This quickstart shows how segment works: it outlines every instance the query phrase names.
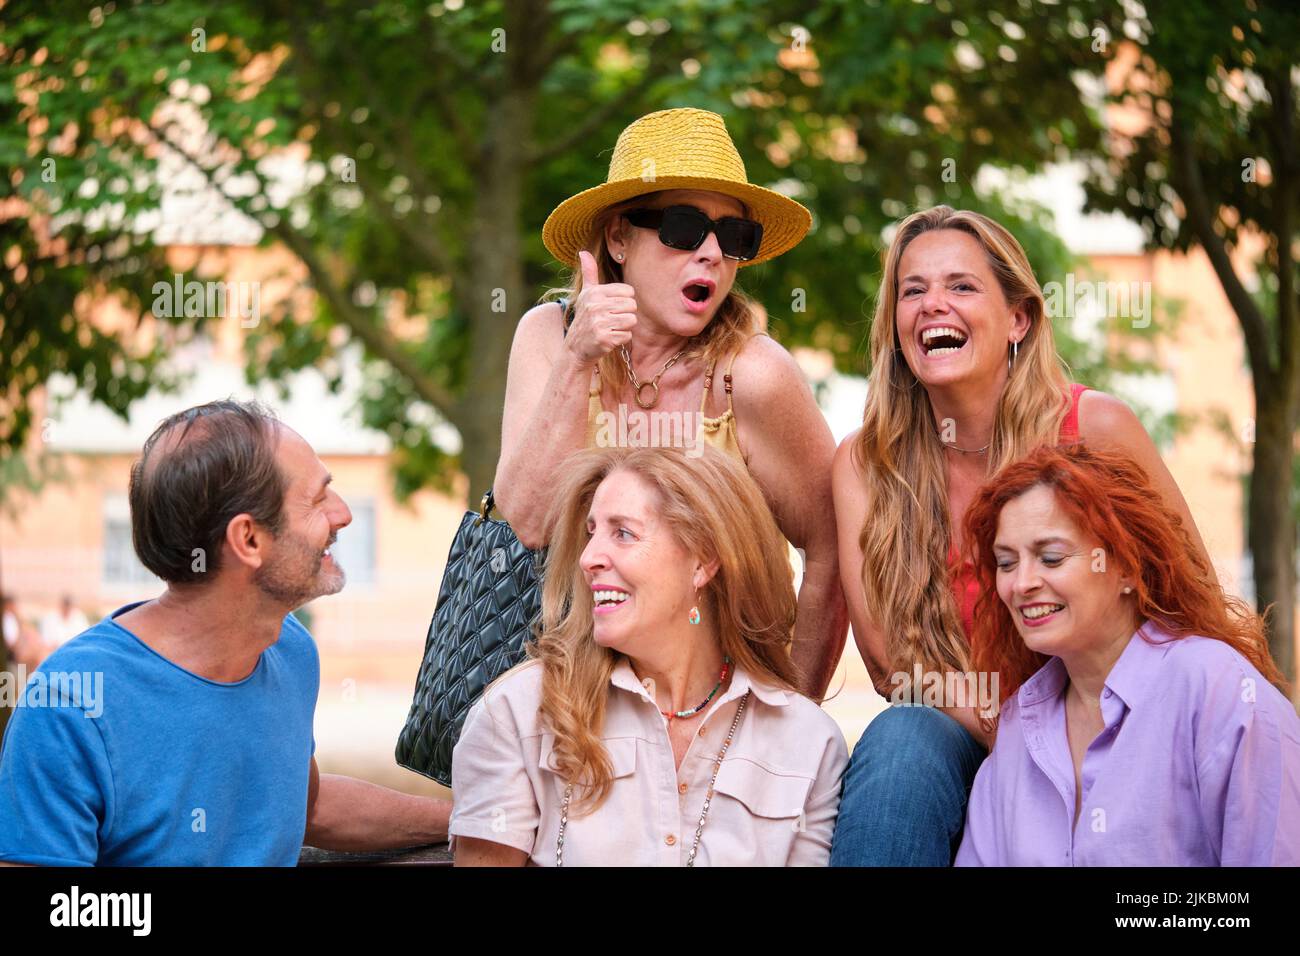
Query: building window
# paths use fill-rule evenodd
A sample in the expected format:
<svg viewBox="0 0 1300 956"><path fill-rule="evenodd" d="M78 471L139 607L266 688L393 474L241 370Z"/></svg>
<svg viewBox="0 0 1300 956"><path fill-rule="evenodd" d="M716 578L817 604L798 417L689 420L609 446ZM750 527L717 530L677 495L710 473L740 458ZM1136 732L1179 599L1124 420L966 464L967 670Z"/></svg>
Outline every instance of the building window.
<svg viewBox="0 0 1300 956"><path fill-rule="evenodd" d="M103 576L104 583L114 585L158 584L160 580L141 564L134 551L128 501L124 495L106 496L104 501Z"/></svg>
<svg viewBox="0 0 1300 956"><path fill-rule="evenodd" d="M352 514L352 522L340 531L333 552L346 575L348 584L373 584L375 579L376 546L374 499L347 497L346 501Z"/></svg>

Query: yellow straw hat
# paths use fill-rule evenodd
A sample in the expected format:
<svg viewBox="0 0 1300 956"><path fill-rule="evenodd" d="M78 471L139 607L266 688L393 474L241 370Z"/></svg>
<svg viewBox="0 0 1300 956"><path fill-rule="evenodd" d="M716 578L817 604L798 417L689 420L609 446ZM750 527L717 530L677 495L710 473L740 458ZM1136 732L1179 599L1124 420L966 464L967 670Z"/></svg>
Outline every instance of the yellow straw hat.
<svg viewBox="0 0 1300 956"><path fill-rule="evenodd" d="M752 265L776 257L801 242L811 225L811 214L801 204L781 194L749 183L744 164L719 114L694 108L679 108L655 112L639 118L623 130L616 143L605 183L572 196L554 209L543 226L543 243L559 262L577 267L577 252L585 246L596 217L608 206L644 194L672 189L697 189L723 193L747 204L751 217L764 226L761 245L755 259L739 262L740 266Z"/></svg>

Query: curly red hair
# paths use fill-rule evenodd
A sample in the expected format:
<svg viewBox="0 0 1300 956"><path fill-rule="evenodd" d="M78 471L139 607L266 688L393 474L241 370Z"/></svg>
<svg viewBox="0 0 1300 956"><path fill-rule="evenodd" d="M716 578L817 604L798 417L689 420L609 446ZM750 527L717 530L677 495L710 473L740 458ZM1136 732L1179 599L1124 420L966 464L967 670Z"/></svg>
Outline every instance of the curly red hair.
<svg viewBox="0 0 1300 956"><path fill-rule="evenodd" d="M1150 619L1174 636L1202 635L1230 644L1285 694L1290 689L1269 653L1264 619L1238 598L1227 595L1181 520L1164 502L1140 466L1125 456L1093 450L1081 443L1059 446L1044 446L997 472L977 493L966 514L964 548L973 561L980 588L971 638L973 669L999 675L1000 704L1051 658L1031 650L1021 638L1010 612L997 594L994 543L1003 506L1040 484L1054 490L1057 504L1082 533L1106 544L1106 559L1122 574L1132 578L1138 620Z"/></svg>

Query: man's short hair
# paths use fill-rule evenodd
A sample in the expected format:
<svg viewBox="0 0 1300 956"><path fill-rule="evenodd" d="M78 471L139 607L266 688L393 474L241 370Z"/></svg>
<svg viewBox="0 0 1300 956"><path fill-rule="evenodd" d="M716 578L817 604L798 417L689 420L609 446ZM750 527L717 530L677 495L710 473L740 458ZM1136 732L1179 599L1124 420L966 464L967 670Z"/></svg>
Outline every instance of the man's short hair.
<svg viewBox="0 0 1300 956"><path fill-rule="evenodd" d="M144 566L167 583L183 584L201 582L219 570L222 546L228 524L236 516L245 512L275 535L281 530L287 479L277 463L278 424L273 411L255 402L220 400L191 408L164 419L146 442L131 471L129 496L134 550Z"/></svg>

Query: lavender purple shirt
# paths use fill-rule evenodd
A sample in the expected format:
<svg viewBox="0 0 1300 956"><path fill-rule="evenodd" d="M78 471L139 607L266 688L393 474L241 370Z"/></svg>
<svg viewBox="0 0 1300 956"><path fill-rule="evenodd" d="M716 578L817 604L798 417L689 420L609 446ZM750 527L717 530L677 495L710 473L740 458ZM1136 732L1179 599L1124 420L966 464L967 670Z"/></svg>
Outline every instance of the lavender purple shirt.
<svg viewBox="0 0 1300 956"><path fill-rule="evenodd" d="M1107 677L1100 703L1105 726L1085 752L1080 774L1083 794L1077 825L1073 825L1075 777L1066 731L1064 692L1069 678L1062 660L1054 657L1003 704L994 748L978 772L968 806L965 834L955 864L962 866L1300 866L1300 719L1291 703L1240 654L1223 641L1197 636L1175 639L1150 621L1137 630Z"/></svg>

